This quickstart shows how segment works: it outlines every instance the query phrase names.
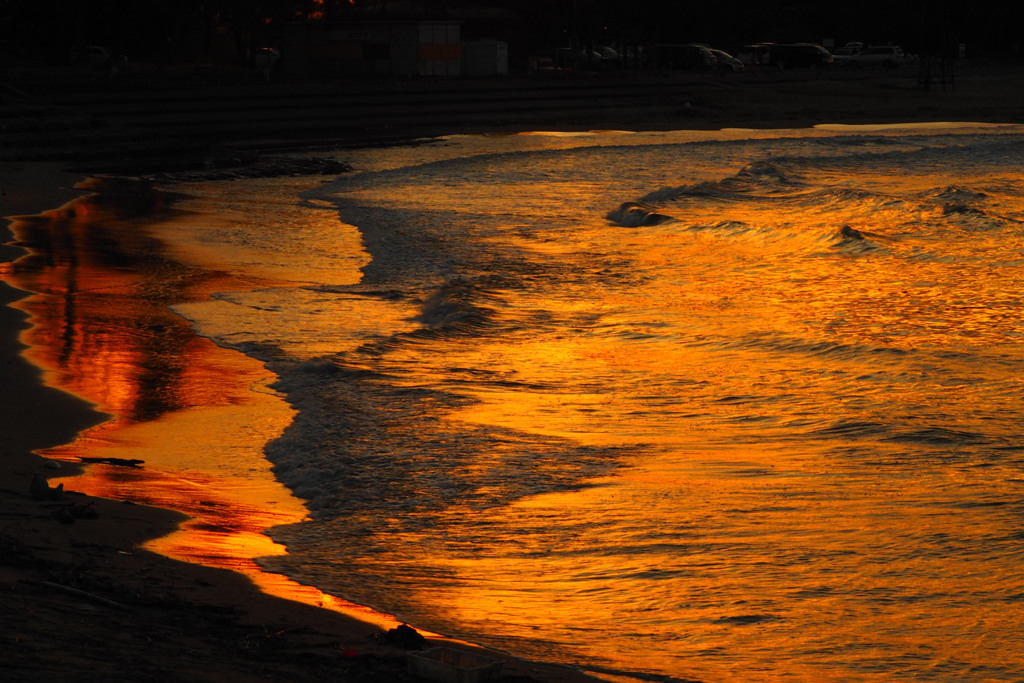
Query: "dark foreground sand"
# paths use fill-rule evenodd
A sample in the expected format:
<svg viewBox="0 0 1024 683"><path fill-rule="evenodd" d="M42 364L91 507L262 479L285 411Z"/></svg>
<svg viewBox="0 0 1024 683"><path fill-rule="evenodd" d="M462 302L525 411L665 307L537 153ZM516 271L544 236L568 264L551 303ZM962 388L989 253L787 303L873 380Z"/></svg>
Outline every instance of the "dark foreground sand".
<svg viewBox="0 0 1024 683"><path fill-rule="evenodd" d="M66 492L61 499L31 496L33 478L69 473L50 469L31 451L66 442L99 419L84 402L43 384L40 372L22 357L18 334L27 325L22 314L6 305L20 295L4 284L0 289L0 357L4 385L0 397L0 595L0 679L7 681L408 681L404 648L381 639L380 628L334 612L263 595L244 577L233 572L180 563L137 548L141 542L174 528L181 519L176 514L121 501L89 499ZM921 92L889 76L845 82L737 83L694 86L683 95L691 107L661 102L629 110L523 114L517 121L476 119L457 130L407 128L408 136L462 132L507 132L518 129L642 129L749 127L801 127L825 122L872 123L920 121L1024 122L1024 81L1017 72L1002 75L986 72L973 78L961 76L955 92ZM109 168L111 160L132 157L135 167L153 175L165 170L133 148L95 150L95 159L82 158L81 137L65 124L66 136L45 130L46 143L24 144L25 131L0 130L0 142L15 140L0 166L0 216L28 215L59 206L75 195L71 188L85 170ZM585 681L585 676L557 667L490 655L506 659L506 681ZM16 259L21 250L2 245L0 260ZM391 128L392 140L404 132Z"/></svg>

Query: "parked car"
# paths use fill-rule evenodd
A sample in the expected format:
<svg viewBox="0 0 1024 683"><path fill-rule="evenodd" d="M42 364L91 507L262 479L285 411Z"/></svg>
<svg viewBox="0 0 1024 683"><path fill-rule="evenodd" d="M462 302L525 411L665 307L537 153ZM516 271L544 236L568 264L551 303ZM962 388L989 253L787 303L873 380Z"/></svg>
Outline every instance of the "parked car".
<svg viewBox="0 0 1024 683"><path fill-rule="evenodd" d="M769 57L769 50L770 44L748 44L740 47L736 50L735 55L746 67L759 67L767 65L767 61Z"/></svg>
<svg viewBox="0 0 1024 683"><path fill-rule="evenodd" d="M609 46L596 46L591 49L581 48L574 50L568 48L561 50L559 61L562 67L587 71L607 71L621 68L623 64L623 58L615 49Z"/></svg>
<svg viewBox="0 0 1024 683"><path fill-rule="evenodd" d="M741 60L722 50L712 48L708 49L716 59L716 66L719 70L732 71L740 71L744 69L744 64Z"/></svg>
<svg viewBox="0 0 1024 683"><path fill-rule="evenodd" d="M844 63L849 66L877 66L891 68L905 64L907 60L901 46L867 46L860 51L845 58Z"/></svg>
<svg viewBox="0 0 1024 683"><path fill-rule="evenodd" d="M653 67L659 70L711 69L715 68L717 61L713 53L705 46L694 44L658 44L653 47L650 54L650 62Z"/></svg>
<svg viewBox="0 0 1024 683"><path fill-rule="evenodd" d="M601 65L604 69L616 69L621 68L624 64L624 60L621 54L616 50L609 46L599 46L594 49L600 55Z"/></svg>
<svg viewBox="0 0 1024 683"><path fill-rule="evenodd" d="M736 55L745 65L752 67L772 67L781 69L800 68L828 68L832 63L832 54L821 45L809 43L759 43L746 45L738 49Z"/></svg>
<svg viewBox="0 0 1024 683"><path fill-rule="evenodd" d="M859 42L848 42L843 46L832 50L833 62L833 66L842 66L847 65L849 57L859 54L863 48L863 43Z"/></svg>
<svg viewBox="0 0 1024 683"><path fill-rule="evenodd" d="M768 44L766 64L780 69L799 68L827 68L832 64L833 60L832 54L823 46L809 43L794 43L792 44Z"/></svg>
<svg viewBox="0 0 1024 683"><path fill-rule="evenodd" d="M71 63L79 65L84 65L96 67L103 67L111 65L115 60L112 50L109 47L89 45L87 46L76 46L71 51Z"/></svg>
<svg viewBox="0 0 1024 683"><path fill-rule="evenodd" d="M592 49L567 47L555 48L554 53L554 61L557 70L603 71L622 67L622 59L613 48L601 46Z"/></svg>

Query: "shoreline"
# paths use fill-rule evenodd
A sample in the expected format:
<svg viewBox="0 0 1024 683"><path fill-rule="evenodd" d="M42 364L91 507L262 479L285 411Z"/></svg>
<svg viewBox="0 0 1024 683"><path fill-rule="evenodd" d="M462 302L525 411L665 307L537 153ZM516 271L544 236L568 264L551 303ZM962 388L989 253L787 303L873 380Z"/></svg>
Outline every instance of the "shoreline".
<svg viewBox="0 0 1024 683"><path fill-rule="evenodd" d="M4 283L0 325L0 361L5 369L6 390L0 406L8 437L0 453L0 605L7 616L0 644L8 680L90 680L128 678L133 681L208 680L289 680L391 681L416 680L406 673L405 649L382 638L388 625L376 623L371 609L359 620L341 599L333 606L313 588L306 603L265 594L242 573L179 561L142 548L143 544L170 535L188 518L180 512L109 498L74 493L74 477L87 466L49 460L33 452L62 445L107 418L86 401L44 383L44 373L25 359L26 345L19 340L28 315L10 306L27 294ZM4 164L5 178L2 207L4 216L27 216L54 210L82 193L69 188L79 176L64 172L59 164ZM525 660L445 639L431 639L431 643L483 652L504 662L503 670L517 680L574 683L595 680L563 667ZM35 498L30 494L33 476L65 479L63 496ZM24 250L3 246L4 268ZM5 244L12 240L4 220ZM318 594L326 606L315 606Z"/></svg>
<svg viewBox="0 0 1024 683"><path fill-rule="evenodd" d="M0 650L15 680L92 680L130 676L133 681L206 680L284 680L407 681L404 649L379 640L379 628L337 612L266 595L239 573L176 561L139 547L142 543L175 530L185 518L174 511L67 493L64 500L34 500L29 494L33 474L64 477L83 468L66 465L53 471L32 451L65 443L103 418L89 403L45 384L41 372L25 360L25 347L18 338L27 325L24 314L11 306L22 295L4 283L0 312L0 359L6 371L7 389L0 410L10 436L0 451L0 559L0 605L10 616ZM136 150L116 150L108 157L83 157L51 149L58 162L10 161L0 164L0 216L30 215L57 208L79 193L67 186L85 174L67 168L112 168L111 162L123 163L122 151L137 164L149 163ZM778 102L762 107L763 120L746 110L707 119L675 109L669 117L662 108L630 121L634 129L757 125L763 127L799 128L834 121L820 104L788 100L783 91ZM579 683L596 679L558 666L522 660L483 650L506 661L505 672L512 680ZM598 112L571 122L552 116L546 129L570 128L621 129L628 115ZM875 102L875 118L957 120L952 109L923 112L919 103L904 102L901 116L890 101L887 107ZM84 512L95 512L97 518L60 521L53 512L70 504ZM0 263L16 258L22 250L3 245ZM499 121L490 130L502 134L521 124ZM472 124L450 133L488 131L487 124ZM983 103L971 98L981 121L988 120ZM409 128L406 140L431 132L425 128ZM989 103L1001 102L1002 92L988 93Z"/></svg>

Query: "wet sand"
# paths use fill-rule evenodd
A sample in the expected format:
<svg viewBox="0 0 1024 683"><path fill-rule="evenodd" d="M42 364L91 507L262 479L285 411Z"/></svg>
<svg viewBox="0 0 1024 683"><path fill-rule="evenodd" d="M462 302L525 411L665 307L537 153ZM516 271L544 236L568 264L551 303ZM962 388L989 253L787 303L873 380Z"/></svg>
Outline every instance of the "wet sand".
<svg viewBox="0 0 1024 683"><path fill-rule="evenodd" d="M137 468L114 464L90 465L87 478L65 479L85 469L72 463L84 450L54 448L73 441L82 430L99 425L121 409L109 378L94 375L112 364L93 348L62 356L60 338L50 346L57 354L41 352L47 346L30 330L21 293L4 284L0 290L0 361L4 370L5 391L0 394L0 414L5 438L0 448L0 607L6 616L0 635L0 655L5 663L5 680L130 680L137 681L266 680L407 681L404 649L379 638L392 624L316 605L330 599L312 593L297 601L268 596L240 572L179 562L140 547L186 523L185 515L142 503L171 506L156 480ZM531 128L638 129L799 126L846 120L852 122L973 120L1013 122L1023 104L1014 79L959 84L961 96L941 98L929 93L878 99L878 85L861 84L842 90L797 83L776 89L729 87L730 110L718 86L702 93L687 93L691 107L663 106L626 112L530 119ZM82 176L67 168L108 168L118 149L84 162L80 148L67 145L69 161L37 162L32 157L61 159L61 138L52 136L45 155L33 150L0 165L0 216L25 216L56 209L81 193L72 189ZM253 361L185 336L180 338L185 366L210 370L182 377L182 395L202 393L204 380L226 374L257 382L265 371ZM558 667L507 659L508 680L581 681L587 678ZM33 475L96 494L31 495ZM503 120L490 127L480 120L460 130L508 132L525 124ZM194 508L230 509L239 501L203 499ZM63 460L58 470L33 451L47 450ZM15 260L23 250L4 246L3 261ZM89 321L97 312L75 311L75 319ZM102 453L102 439L96 438L87 452ZM107 354L121 353L124 346L111 341ZM409 137L429 132L410 126ZM154 440L153 434L138 434L139 441ZM137 165L147 160L128 150ZM57 383L82 397L49 386Z"/></svg>

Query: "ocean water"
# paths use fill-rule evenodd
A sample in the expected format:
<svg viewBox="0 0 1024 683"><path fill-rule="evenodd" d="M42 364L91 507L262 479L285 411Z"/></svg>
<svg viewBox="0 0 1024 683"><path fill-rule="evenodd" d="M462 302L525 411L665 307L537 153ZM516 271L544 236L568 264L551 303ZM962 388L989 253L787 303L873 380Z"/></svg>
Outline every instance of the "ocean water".
<svg viewBox="0 0 1024 683"><path fill-rule="evenodd" d="M136 221L179 265L230 276L230 285L168 305L201 336L263 362L276 378L268 385L295 413L282 430L255 434L276 479L303 501L309 517L268 530L288 553L261 558L261 566L434 632L586 670L611 680L764 681L1024 681L1024 315L1024 131L1013 127L964 125L695 133L607 133L452 137L415 146L333 152L354 169L335 178L192 183L173 187L173 219Z"/></svg>

